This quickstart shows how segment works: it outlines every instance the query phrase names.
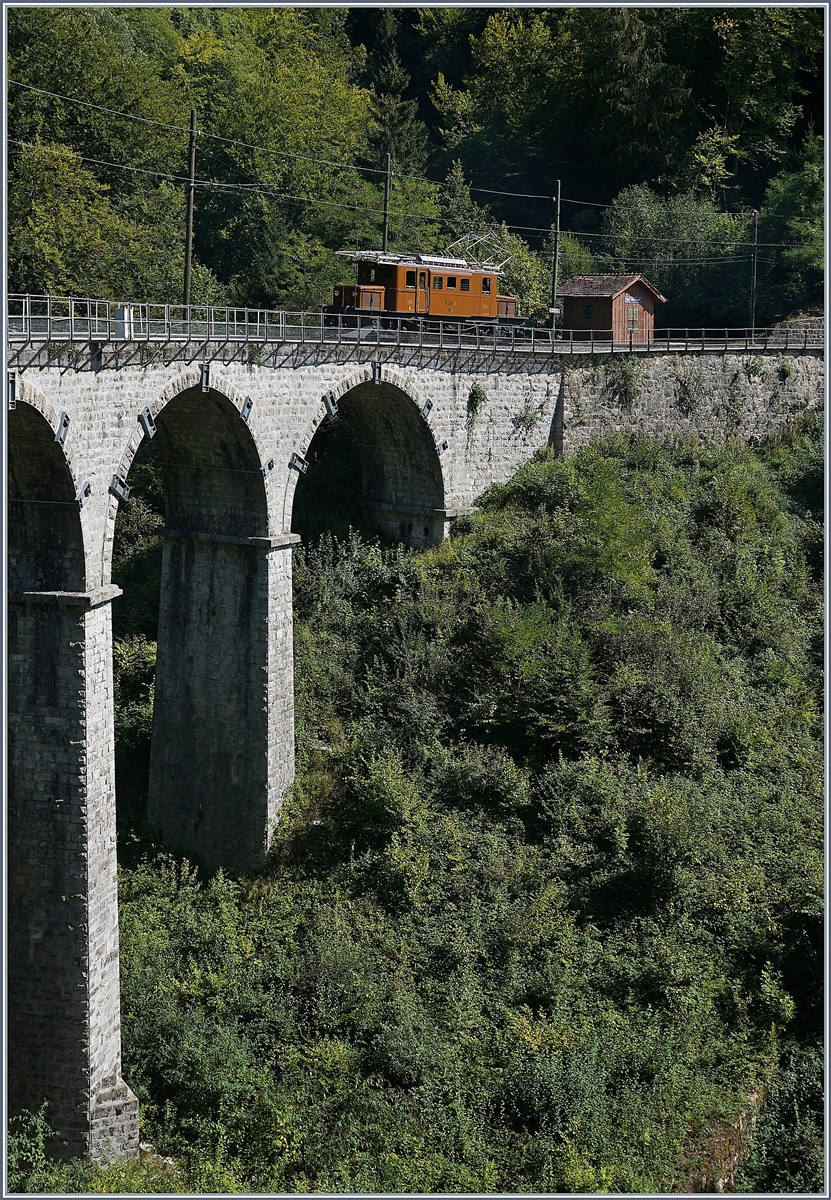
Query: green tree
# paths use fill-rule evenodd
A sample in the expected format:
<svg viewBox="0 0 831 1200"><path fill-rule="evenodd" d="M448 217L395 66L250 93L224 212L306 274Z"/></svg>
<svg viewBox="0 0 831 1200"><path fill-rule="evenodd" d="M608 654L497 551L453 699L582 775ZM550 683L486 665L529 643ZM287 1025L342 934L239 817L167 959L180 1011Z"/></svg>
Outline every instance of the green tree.
<svg viewBox="0 0 831 1200"><path fill-rule="evenodd" d="M823 138L810 136L801 154L794 156L793 169L782 171L771 180L766 191L759 222L760 241L785 243L773 249L773 263L762 263L758 304L762 319L780 318L794 313L799 308L822 311L825 256L824 229L824 169ZM762 257L770 257L770 250Z"/></svg>
<svg viewBox="0 0 831 1200"><path fill-rule="evenodd" d="M540 325L547 323L551 289L551 264L537 253L520 237L509 232L505 225L494 230L500 244L511 257L501 272L499 285L502 293L517 297L517 314L527 317L531 324Z"/></svg>
<svg viewBox="0 0 831 1200"><path fill-rule="evenodd" d="M443 221L450 241L462 237L468 233L480 234L485 232L490 222L489 210L473 201L462 163L457 159L453 163L445 181L442 196L442 207Z"/></svg>
<svg viewBox="0 0 831 1200"><path fill-rule="evenodd" d="M640 271L667 297L656 323L669 326L708 325L743 325L747 320L750 273L750 236L749 217L722 213L711 200L693 192L683 192L664 197L644 185L624 189L603 217L600 239L592 239L600 262L606 262L606 269Z"/></svg>
<svg viewBox="0 0 831 1200"><path fill-rule="evenodd" d="M398 169L407 172L417 172L423 170L426 158L427 128L417 117L418 101L404 99L404 93L410 82L410 77L404 68L394 45L388 52L380 66L376 76L371 110L375 125L373 140L376 162L385 166L385 155L389 153Z"/></svg>
<svg viewBox="0 0 831 1200"><path fill-rule="evenodd" d="M822 25L819 13L812 9L759 8L730 10L708 13L717 44L717 67L711 85L720 101L722 123L727 132L739 136L741 148L753 165L781 161L787 152L788 142L800 113L796 99L804 90L800 73L820 50L822 39Z"/></svg>
<svg viewBox="0 0 831 1200"><path fill-rule="evenodd" d="M9 191L9 289L39 294L94 296L106 299L130 298L159 300L172 293L181 275L181 248L159 243L152 230L118 214L109 197L109 186L96 180L81 164L80 157L66 146L37 143L23 148L16 158L16 166Z"/></svg>

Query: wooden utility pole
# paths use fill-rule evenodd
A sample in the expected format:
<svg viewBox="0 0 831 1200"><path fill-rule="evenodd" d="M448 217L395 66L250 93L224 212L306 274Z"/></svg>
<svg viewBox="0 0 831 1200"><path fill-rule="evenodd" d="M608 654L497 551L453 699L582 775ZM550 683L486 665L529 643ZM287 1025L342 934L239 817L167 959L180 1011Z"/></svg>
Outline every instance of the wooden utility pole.
<svg viewBox="0 0 831 1200"><path fill-rule="evenodd" d="M184 281L184 305L188 307L190 300L193 221L195 178L196 122L196 110L191 108L190 121L189 162L189 177L187 199L185 262Z"/></svg>
<svg viewBox="0 0 831 1200"><path fill-rule="evenodd" d="M556 207L552 273L552 283L550 311L551 315L551 328L554 329L556 325L557 294L558 278L558 267L560 232L561 183L561 181L557 180L555 203Z"/></svg>
<svg viewBox="0 0 831 1200"><path fill-rule="evenodd" d="M758 244L758 212L753 210L753 241L750 298L750 322L751 332L755 327L756 290L757 274Z"/></svg>
<svg viewBox="0 0 831 1200"><path fill-rule="evenodd" d="M391 176L391 154L387 152L386 157L387 163L385 180L384 203L383 230L383 240L382 249L386 253L388 246L389 208Z"/></svg>

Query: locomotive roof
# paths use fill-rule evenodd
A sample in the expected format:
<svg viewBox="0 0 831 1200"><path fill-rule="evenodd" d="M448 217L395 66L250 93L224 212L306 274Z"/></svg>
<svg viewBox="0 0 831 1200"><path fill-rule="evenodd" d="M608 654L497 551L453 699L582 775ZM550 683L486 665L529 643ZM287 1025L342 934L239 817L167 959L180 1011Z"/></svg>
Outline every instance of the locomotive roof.
<svg viewBox="0 0 831 1200"><path fill-rule="evenodd" d="M390 252L365 250L367 251L340 251L336 254L358 261L364 261L382 265L423 265L433 268L456 269L495 274L499 273L499 269L495 264L469 261L465 259L454 258L431 255L407 254L396 254Z"/></svg>

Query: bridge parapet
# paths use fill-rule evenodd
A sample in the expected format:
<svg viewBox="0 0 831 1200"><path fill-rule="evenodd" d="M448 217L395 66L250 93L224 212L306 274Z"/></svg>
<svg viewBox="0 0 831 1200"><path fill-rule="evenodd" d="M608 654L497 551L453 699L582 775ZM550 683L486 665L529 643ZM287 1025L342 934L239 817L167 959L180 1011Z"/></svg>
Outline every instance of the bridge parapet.
<svg viewBox="0 0 831 1200"><path fill-rule="evenodd" d="M84 349L94 370L107 365L127 365L134 357L125 355L125 347L189 347L193 358L213 359L232 347L248 347L256 362L257 350L294 346L342 347L350 351L372 348L463 350L526 357L590 354L685 352L724 349L750 352L774 347L792 351L823 348L825 327L810 322L762 328L673 328L654 330L648 341L615 340L612 330L570 330L496 325L473 321L439 321L428 317L358 316L211 306L189 306L107 301L84 298L16 295L9 297L8 338L14 366L21 366L28 347L34 354L29 364L41 365L43 347L55 347L56 362L62 346Z"/></svg>

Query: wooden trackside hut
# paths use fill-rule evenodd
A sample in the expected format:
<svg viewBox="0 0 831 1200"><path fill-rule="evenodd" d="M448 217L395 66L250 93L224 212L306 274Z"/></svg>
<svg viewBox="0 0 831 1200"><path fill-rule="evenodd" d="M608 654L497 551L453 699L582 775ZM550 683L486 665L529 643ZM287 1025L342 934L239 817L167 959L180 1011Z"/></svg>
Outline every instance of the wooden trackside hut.
<svg viewBox="0 0 831 1200"><path fill-rule="evenodd" d="M557 295L563 299L563 331L573 336L575 340L588 340L645 343L653 339L655 302L665 302L666 298L640 274L587 274L574 277L557 290Z"/></svg>

